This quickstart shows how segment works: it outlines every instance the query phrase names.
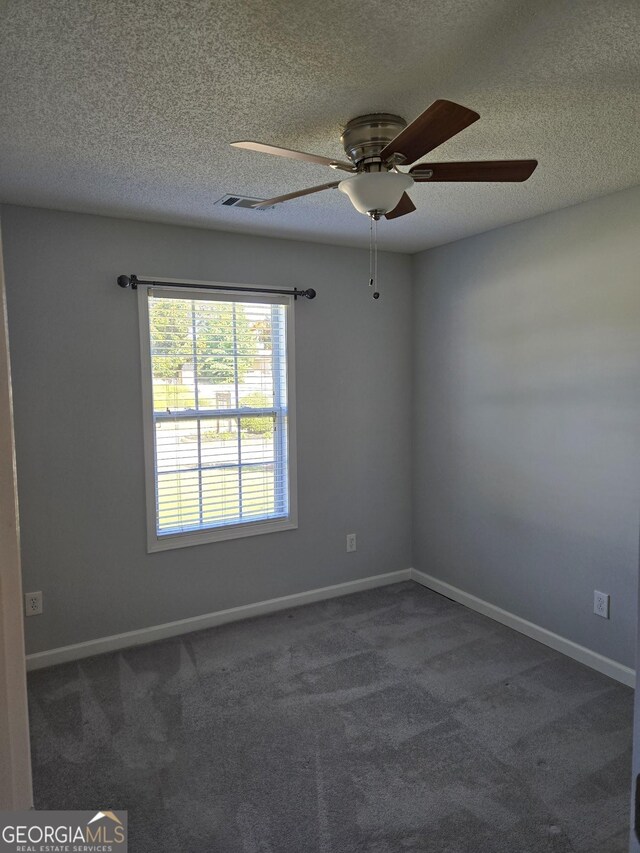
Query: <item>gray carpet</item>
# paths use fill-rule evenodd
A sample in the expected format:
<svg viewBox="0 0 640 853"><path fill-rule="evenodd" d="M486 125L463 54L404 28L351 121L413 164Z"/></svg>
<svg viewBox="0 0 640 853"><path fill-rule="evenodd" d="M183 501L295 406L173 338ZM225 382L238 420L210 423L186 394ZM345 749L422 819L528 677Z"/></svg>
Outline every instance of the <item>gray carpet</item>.
<svg viewBox="0 0 640 853"><path fill-rule="evenodd" d="M128 809L132 853L523 853L627 853L633 691L513 631L409 582L29 674L36 807L43 809Z"/></svg>

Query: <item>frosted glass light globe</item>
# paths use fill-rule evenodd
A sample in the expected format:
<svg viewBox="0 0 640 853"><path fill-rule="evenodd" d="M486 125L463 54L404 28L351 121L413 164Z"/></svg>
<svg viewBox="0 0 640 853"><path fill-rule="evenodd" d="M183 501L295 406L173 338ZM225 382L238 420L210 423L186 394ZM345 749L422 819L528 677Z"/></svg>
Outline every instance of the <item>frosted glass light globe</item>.
<svg viewBox="0 0 640 853"><path fill-rule="evenodd" d="M341 191L347 194L355 208L360 212L366 214L372 211L376 211L382 214L390 212L398 205L403 194L414 182L410 175L396 172L362 172L354 176L341 181L338 187Z"/></svg>

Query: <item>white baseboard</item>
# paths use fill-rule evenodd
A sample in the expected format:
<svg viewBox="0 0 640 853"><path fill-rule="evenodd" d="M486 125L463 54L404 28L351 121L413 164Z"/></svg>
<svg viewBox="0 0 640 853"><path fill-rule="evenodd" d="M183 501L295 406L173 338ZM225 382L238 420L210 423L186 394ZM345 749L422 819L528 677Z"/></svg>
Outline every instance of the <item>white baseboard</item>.
<svg viewBox="0 0 640 853"><path fill-rule="evenodd" d="M114 635L27 655L27 671L35 670L103 653L153 642L159 640L294 607L396 583L411 580L411 569L405 569L308 591L241 606Z"/></svg>
<svg viewBox="0 0 640 853"><path fill-rule="evenodd" d="M36 653L27 656L27 670L35 670L103 653L149 643L159 640L319 601L325 600L404 581L412 580L426 587L530 637L630 687L635 687L636 673L630 668L526 620L432 576L414 569L406 569L223 610Z"/></svg>
<svg viewBox="0 0 640 853"><path fill-rule="evenodd" d="M411 568L410 573L411 579L428 588L495 620L604 674L634 689L637 675L633 669L617 662L483 600L458 588L420 571Z"/></svg>

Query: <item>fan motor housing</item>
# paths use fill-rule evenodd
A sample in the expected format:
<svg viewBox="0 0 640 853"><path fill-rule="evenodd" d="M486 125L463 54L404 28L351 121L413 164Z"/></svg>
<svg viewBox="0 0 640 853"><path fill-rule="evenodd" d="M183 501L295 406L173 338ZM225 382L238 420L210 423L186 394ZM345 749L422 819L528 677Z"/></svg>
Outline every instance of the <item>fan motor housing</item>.
<svg viewBox="0 0 640 853"><path fill-rule="evenodd" d="M380 151L407 126L407 122L402 118L396 115L384 113L378 114L369 114L354 118L348 122L341 137L342 143L346 154L355 165L359 166L370 160L379 160Z"/></svg>

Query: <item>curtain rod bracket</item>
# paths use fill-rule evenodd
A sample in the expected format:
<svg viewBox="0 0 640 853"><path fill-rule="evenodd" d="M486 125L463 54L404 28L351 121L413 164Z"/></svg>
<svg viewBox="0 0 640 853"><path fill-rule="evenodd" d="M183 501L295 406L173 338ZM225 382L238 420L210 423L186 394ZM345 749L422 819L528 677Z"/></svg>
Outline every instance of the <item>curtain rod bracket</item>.
<svg viewBox="0 0 640 853"><path fill-rule="evenodd" d="M137 275L132 274L130 275L121 275L117 277L117 284L122 288L130 288L133 290L137 290L139 284L152 286L157 288L164 287L174 288L177 287L187 287L199 289L277 294L282 295L293 295L296 301L299 297L311 300L316 297L316 291L312 288L301 290L295 287L293 290L251 287L246 287L226 285L195 285L185 282L158 282L138 279Z"/></svg>

